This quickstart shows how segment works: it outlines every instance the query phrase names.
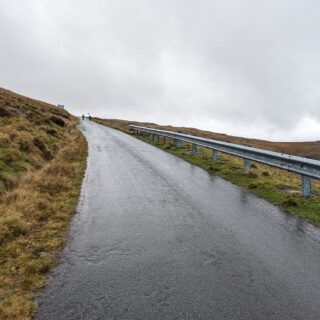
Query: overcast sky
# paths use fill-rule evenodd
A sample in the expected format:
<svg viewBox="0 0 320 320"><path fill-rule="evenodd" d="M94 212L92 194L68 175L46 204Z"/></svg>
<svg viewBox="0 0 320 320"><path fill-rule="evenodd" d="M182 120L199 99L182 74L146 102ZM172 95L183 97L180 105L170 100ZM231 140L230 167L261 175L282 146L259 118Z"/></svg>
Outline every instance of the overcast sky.
<svg viewBox="0 0 320 320"><path fill-rule="evenodd" d="M274 140L320 140L320 2L316 0L250 0L89 0L0 0L0 86L36 98L56 104L65 104L72 113L78 115L89 112L95 116L144 121L184 126L191 126L229 134Z"/></svg>

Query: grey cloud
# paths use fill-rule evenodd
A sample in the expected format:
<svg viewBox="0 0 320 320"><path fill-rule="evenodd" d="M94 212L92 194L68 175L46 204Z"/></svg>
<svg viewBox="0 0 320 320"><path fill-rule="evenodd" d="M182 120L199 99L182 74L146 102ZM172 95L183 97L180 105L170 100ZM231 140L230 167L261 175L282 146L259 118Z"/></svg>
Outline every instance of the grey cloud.
<svg viewBox="0 0 320 320"><path fill-rule="evenodd" d="M0 5L0 52L1 86L55 103L65 103L74 114L89 112L95 115L193 126L238 135L277 139L318 139L317 129L320 122L320 63L319 58L320 4L316 1L281 0L259 1L216 1L148 0L65 1L33 0L27 2L15 0L1 0ZM311 124L303 131L306 122Z"/></svg>

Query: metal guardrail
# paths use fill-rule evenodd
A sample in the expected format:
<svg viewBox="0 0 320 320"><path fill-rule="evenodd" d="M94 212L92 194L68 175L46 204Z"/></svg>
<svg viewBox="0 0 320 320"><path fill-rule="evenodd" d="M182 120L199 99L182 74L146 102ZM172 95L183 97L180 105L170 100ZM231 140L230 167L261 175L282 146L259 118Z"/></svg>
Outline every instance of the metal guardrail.
<svg viewBox="0 0 320 320"><path fill-rule="evenodd" d="M271 151L215 140L174 132L137 126L133 125L129 125L129 129L134 131L138 134L145 133L156 136L172 139L176 146L176 147L180 147L182 142L184 142L192 144L192 153L197 154L197 146L205 147L212 150L212 160L217 160L218 156L218 152L226 153L235 156L240 157L244 159L244 172L248 174L253 161L281 169L301 175L302 184L301 191L302 196L307 197L311 195L311 178L320 180L320 161Z"/></svg>

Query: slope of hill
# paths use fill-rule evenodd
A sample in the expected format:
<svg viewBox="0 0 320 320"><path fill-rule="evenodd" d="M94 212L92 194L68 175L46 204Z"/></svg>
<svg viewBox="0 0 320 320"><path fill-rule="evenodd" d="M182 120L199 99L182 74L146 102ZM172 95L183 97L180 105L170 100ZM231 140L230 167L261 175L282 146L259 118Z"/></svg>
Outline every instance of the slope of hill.
<svg viewBox="0 0 320 320"><path fill-rule="evenodd" d="M87 147L85 139L76 128L78 120L67 112L52 105L19 95L4 89L0 87L0 319L29 319L34 309L34 299L38 291L44 284L49 270L54 264L56 254L63 245L65 232L76 205L84 172Z"/></svg>

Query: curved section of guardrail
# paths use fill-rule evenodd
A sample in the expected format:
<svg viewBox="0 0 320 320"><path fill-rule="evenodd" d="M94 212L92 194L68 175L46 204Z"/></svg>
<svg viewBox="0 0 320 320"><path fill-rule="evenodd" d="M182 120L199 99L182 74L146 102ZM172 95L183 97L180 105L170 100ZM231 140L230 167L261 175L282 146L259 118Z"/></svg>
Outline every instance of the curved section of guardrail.
<svg viewBox="0 0 320 320"><path fill-rule="evenodd" d="M310 196L311 192L311 178L320 180L320 161L271 151L251 147L230 143L179 133L168 131L132 125L129 125L129 129L133 130L137 133L145 133L161 137L164 137L172 139L177 147L181 146L181 142L184 142L192 144L192 153L197 153L196 147L199 146L208 148L213 150L212 160L216 160L219 152L226 153L235 156L240 157L244 159L244 171L248 174L253 160L254 161L281 169L298 174L302 175L302 187L301 192L303 196Z"/></svg>

